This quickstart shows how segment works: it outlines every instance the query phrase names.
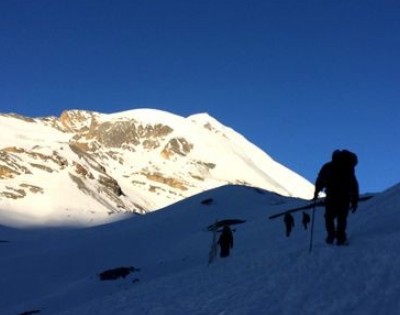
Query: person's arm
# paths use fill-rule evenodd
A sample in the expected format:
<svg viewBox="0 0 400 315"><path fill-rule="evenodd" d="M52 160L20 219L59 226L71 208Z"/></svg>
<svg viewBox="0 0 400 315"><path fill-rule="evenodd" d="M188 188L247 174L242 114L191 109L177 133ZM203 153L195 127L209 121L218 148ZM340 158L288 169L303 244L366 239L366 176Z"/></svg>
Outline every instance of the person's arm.
<svg viewBox="0 0 400 315"><path fill-rule="evenodd" d="M328 165L330 164L325 164L321 169L318 174L315 184L314 200L316 200L318 197L319 192L320 192L326 187L327 175L328 170L330 166Z"/></svg>

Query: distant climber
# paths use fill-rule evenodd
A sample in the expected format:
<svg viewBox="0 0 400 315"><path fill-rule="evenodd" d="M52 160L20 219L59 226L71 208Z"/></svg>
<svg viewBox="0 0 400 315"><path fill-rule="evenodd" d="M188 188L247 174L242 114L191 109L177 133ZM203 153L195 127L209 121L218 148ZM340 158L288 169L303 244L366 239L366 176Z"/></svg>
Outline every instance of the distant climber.
<svg viewBox="0 0 400 315"><path fill-rule="evenodd" d="M311 218L310 220L310 215L306 214L308 213L302 212L302 223L304 227L305 230L307 230L308 226L309 222L310 224Z"/></svg>
<svg viewBox="0 0 400 315"><path fill-rule="evenodd" d="M220 257L226 257L230 255L230 249L234 248L233 247L233 235L232 231L228 225L225 225L223 228L222 233L219 238L218 243L220 246Z"/></svg>
<svg viewBox="0 0 400 315"><path fill-rule="evenodd" d="M291 233L292 229L294 226L295 225L293 216L289 213L286 213L284 217L284 221L286 229L286 236L289 237Z"/></svg>
<svg viewBox="0 0 400 315"><path fill-rule="evenodd" d="M336 237L336 245L347 245L347 237L346 232L347 222L347 218L350 207L353 213L356 211L359 197L359 188L354 169L358 162L357 155L347 150L335 150L332 155L332 160L322 166L316 180L314 196L314 200L316 200L320 191L325 190L326 195L325 202L325 224L327 233L326 242L332 244Z"/></svg>

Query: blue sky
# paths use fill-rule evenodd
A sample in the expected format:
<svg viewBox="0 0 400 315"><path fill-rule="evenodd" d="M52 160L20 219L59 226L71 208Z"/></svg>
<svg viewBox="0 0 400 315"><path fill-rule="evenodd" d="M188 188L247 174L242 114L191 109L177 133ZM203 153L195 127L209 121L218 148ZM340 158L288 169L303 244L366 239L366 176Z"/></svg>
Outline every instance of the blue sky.
<svg viewBox="0 0 400 315"><path fill-rule="evenodd" d="M333 149L345 148L355 151L359 157L357 172L362 192L381 191L400 182L399 144L400 96L400 2L396 0L307 0L187 1L133 0L129 1L81 0L43 0L27 1L1 0L0 6L0 112L14 112L30 116L58 115L65 109L75 108L109 112L145 107L161 109L185 116L204 111L239 132L278 161L314 182L321 164L329 160Z"/></svg>

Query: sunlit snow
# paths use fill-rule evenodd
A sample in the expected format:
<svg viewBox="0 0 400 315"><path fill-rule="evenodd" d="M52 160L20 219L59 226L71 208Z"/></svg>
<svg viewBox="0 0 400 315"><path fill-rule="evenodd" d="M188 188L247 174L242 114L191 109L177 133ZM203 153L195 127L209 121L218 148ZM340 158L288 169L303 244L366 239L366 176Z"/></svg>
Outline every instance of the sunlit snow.
<svg viewBox="0 0 400 315"><path fill-rule="evenodd" d="M117 181L125 196L120 197L128 210L135 211L135 205L139 205L149 211L157 210L198 193L230 183L241 184L258 187L284 195L305 198L311 198L313 191L313 185L294 171L286 168L234 130L225 126L205 113L184 117L156 109L135 109L128 111L110 114L74 110L67 113L76 120L66 122L75 126L89 128L91 120L115 123L119 121L135 121L145 126L149 124L163 124L172 128L172 132L166 136L162 146L153 150L148 150L140 146L131 150L120 148L99 148L96 163L105 169L107 174ZM3 198L0 194L0 220L14 226L48 226L95 225L119 219L113 210L117 207L109 197L97 187L97 180L81 178L86 191L71 179L71 175L78 176L73 165L80 164L96 175L89 161L76 154L69 144L76 133L68 131L64 132L49 126L56 125L66 127L55 117L43 119L29 119L16 116L0 115L0 149L26 149L27 153L15 154L7 151L15 164L21 166L20 172L27 172L10 178L0 179L0 191L17 192L22 189L28 193L22 198ZM186 157L176 156L166 160L160 152L170 139L187 139L193 146ZM145 173L162 173L165 177L183 179L185 184L185 190L174 190L170 186L160 183L152 184L145 175ZM67 167L61 168L50 159L43 160L37 155L50 156L55 154L66 160ZM152 191L154 185L158 185L161 191L173 191L169 194ZM213 164L211 170L206 167L199 173L198 165ZM39 187L38 192L32 194L27 186ZM114 159L109 157L111 153L118 157ZM145 184L135 185L134 181ZM44 170L45 167L51 167L49 171Z"/></svg>

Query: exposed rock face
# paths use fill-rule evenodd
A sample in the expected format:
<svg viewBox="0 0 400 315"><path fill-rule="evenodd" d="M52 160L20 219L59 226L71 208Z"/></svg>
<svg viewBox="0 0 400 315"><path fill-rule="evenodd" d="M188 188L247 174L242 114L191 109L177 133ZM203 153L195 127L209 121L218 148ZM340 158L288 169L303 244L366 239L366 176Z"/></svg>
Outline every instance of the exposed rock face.
<svg viewBox="0 0 400 315"><path fill-rule="evenodd" d="M97 140L102 145L109 148L120 148L125 144L130 144L136 146L142 143L146 143L146 147L154 148L158 146L151 145L155 140L166 136L174 130L168 126L165 126L161 124L149 125L144 126L133 120L127 121L108 122L98 123L93 121L88 132L81 136L87 140Z"/></svg>
<svg viewBox="0 0 400 315"><path fill-rule="evenodd" d="M184 183L175 178L170 177L166 177L164 176L160 173L155 173L151 174L144 174L148 180L149 179L151 181L160 183L168 185L169 187L181 190L188 190L188 189L184 184Z"/></svg>
<svg viewBox="0 0 400 315"><path fill-rule="evenodd" d="M172 138L167 144L162 151L161 154L164 158L168 159L175 154L177 154L181 156L185 156L192 150L193 146L193 144L189 143L186 139L182 138Z"/></svg>
<svg viewBox="0 0 400 315"><path fill-rule="evenodd" d="M5 150L0 150L0 178L13 178L18 175L23 174L27 174L31 173L29 169L23 165L21 164L21 160L14 154ZM14 152L17 153L19 152Z"/></svg>
<svg viewBox="0 0 400 315"><path fill-rule="evenodd" d="M90 125L95 118L95 114L93 112L77 110L70 110L68 111L64 111L61 115L59 121L66 131L75 132L84 132L88 130Z"/></svg>

